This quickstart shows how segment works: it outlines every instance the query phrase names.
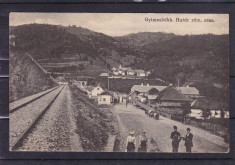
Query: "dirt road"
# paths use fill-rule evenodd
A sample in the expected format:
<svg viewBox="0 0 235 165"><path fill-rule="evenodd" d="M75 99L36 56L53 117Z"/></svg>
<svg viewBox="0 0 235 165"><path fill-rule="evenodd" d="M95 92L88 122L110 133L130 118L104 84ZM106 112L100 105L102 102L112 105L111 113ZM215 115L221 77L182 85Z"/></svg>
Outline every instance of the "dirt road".
<svg viewBox="0 0 235 165"><path fill-rule="evenodd" d="M120 147L122 151L125 151L125 147L126 137L128 136L131 129L134 129L136 133L135 134L137 141L137 147L138 145L138 141L140 133L144 128L147 132L148 140L148 152L172 152L172 149L170 135L173 130L173 125L178 126L178 130L183 137L186 133L186 127L190 127L193 134L194 135L193 142L194 145L191 152L203 153L228 152L228 144L225 143L221 137L212 134L204 130L197 128L191 126L185 125L179 122L171 120L167 118L160 116L160 120L155 120L146 116L144 112L129 103L127 108L124 104L116 104L113 108L118 120L119 126L121 133L121 142ZM184 141L181 141L179 147L179 152L185 152Z"/></svg>

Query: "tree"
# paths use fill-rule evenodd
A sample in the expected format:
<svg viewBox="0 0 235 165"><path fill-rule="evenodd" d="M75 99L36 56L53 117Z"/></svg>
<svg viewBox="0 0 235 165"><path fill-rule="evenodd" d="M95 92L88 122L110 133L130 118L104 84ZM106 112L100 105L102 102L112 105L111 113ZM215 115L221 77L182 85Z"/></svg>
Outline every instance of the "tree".
<svg viewBox="0 0 235 165"><path fill-rule="evenodd" d="M186 102L181 104L181 107L183 110L182 114L184 118L186 115L191 113L191 106L189 102Z"/></svg>

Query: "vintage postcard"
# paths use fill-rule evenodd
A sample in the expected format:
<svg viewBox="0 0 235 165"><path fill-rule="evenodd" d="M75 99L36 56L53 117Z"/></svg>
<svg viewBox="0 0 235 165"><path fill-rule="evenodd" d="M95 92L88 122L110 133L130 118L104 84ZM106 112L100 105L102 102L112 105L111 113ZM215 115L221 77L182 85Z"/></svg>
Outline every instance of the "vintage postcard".
<svg viewBox="0 0 235 165"><path fill-rule="evenodd" d="M9 137L9 151L62 152L114 152L199 153L228 153L230 147L229 106L229 14L190 14L132 13L28 13L14 12L10 14L9 37L10 60L9 65L9 98L10 102L9 109L10 124Z"/></svg>

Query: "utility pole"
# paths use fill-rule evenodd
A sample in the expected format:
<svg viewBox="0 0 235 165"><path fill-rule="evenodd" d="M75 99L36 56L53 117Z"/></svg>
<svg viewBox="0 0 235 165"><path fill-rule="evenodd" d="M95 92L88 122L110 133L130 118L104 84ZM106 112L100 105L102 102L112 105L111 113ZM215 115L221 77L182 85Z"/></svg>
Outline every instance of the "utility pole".
<svg viewBox="0 0 235 165"><path fill-rule="evenodd" d="M107 77L108 79L108 91L109 89L109 76Z"/></svg>

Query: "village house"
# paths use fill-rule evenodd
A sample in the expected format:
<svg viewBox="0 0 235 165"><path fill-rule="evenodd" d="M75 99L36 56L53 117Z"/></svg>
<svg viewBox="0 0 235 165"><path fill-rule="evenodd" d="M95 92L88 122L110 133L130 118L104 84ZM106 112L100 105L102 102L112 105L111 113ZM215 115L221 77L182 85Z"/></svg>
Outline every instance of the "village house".
<svg viewBox="0 0 235 165"><path fill-rule="evenodd" d="M199 91L194 87L189 87L188 85L185 87L178 87L178 90L183 94L191 98L198 98L199 96Z"/></svg>
<svg viewBox="0 0 235 165"><path fill-rule="evenodd" d="M126 102L126 101L128 97L128 95L124 93L120 93L118 94L119 98L119 101L120 103L125 102Z"/></svg>
<svg viewBox="0 0 235 165"><path fill-rule="evenodd" d="M164 111L168 113L174 113L174 111L180 114L182 111L184 107L183 106L188 104L189 105L190 105L191 99L184 95L176 89L173 85L170 85L158 93L158 95L156 99L157 101L158 106L160 107L162 111Z"/></svg>
<svg viewBox="0 0 235 165"><path fill-rule="evenodd" d="M97 96L103 92L105 91L100 87L100 84L98 84L98 86L94 88L91 92L91 96L92 98L96 98Z"/></svg>
<svg viewBox="0 0 235 165"><path fill-rule="evenodd" d="M88 84L88 78L82 77L79 77L75 78L75 79L73 83L74 84L80 86L87 86Z"/></svg>
<svg viewBox="0 0 235 165"><path fill-rule="evenodd" d="M189 116L197 119L203 119L203 112L202 108L199 103L198 101L194 101L191 105L191 114L190 112Z"/></svg>
<svg viewBox="0 0 235 165"><path fill-rule="evenodd" d="M107 91L103 91L102 93L98 94L98 100L97 98L98 104L99 105L109 105L113 103L113 97L112 93L111 93Z"/></svg>
<svg viewBox="0 0 235 165"><path fill-rule="evenodd" d="M136 75L135 74L135 71L130 68L130 69L127 70L127 75L132 76Z"/></svg>
<svg viewBox="0 0 235 165"><path fill-rule="evenodd" d="M108 77L110 75L107 73L102 73L101 72L100 77Z"/></svg>
<svg viewBox="0 0 235 165"><path fill-rule="evenodd" d="M145 77L146 75L144 70L135 70L137 76L141 77Z"/></svg>
<svg viewBox="0 0 235 165"><path fill-rule="evenodd" d="M88 95L89 98L92 98L92 90L95 88L92 86L85 86L85 90L87 95Z"/></svg>
<svg viewBox="0 0 235 165"><path fill-rule="evenodd" d="M148 85L150 84L144 85L143 83L140 85L134 85L131 89L131 93L135 91L139 92L139 95L149 95L147 94L151 95L156 94L160 91L161 91L167 87L168 86L156 86Z"/></svg>
<svg viewBox="0 0 235 165"><path fill-rule="evenodd" d="M205 98L198 98L192 106L191 104L192 109L191 110L191 117L197 116L198 113L198 119L199 117L199 112L201 115L201 117L205 117L203 115L203 111L209 111L208 114L207 118L229 118L229 111L225 110L220 106L218 102L214 102L210 101Z"/></svg>

